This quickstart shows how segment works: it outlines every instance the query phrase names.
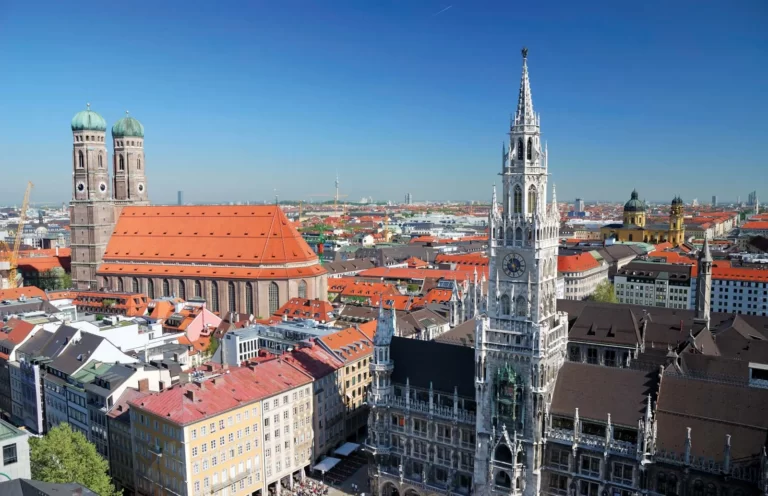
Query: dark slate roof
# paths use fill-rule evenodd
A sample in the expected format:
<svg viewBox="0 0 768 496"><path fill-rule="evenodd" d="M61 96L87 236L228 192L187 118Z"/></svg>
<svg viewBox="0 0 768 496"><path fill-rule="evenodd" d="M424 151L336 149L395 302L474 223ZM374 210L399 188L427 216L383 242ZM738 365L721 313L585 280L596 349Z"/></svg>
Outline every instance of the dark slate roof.
<svg viewBox="0 0 768 496"><path fill-rule="evenodd" d="M41 329L38 331L16 350L17 352L31 357L40 356L40 352L46 344L55 334Z"/></svg>
<svg viewBox="0 0 768 496"><path fill-rule="evenodd" d="M394 337L390 347L390 356L394 363L394 370L392 374L392 383L405 384L409 379L411 386L429 390L431 380L434 389L451 395L457 387L459 396L475 398L474 379L474 349L462 346L458 346L432 341L425 341L413 339Z"/></svg>
<svg viewBox="0 0 768 496"><path fill-rule="evenodd" d="M728 358L717 356L711 356L693 353L683 353L680 357L681 367L685 374L694 377L704 377L735 382L748 383L749 377L749 364L747 361Z"/></svg>
<svg viewBox="0 0 768 496"><path fill-rule="evenodd" d="M470 319L437 337L434 341L447 344L470 347L474 349L475 319Z"/></svg>
<svg viewBox="0 0 768 496"><path fill-rule="evenodd" d="M654 396L656 389L656 379L658 373L602 366L571 362L566 362L558 373L551 408L551 414L574 418L575 408L579 408L579 417L605 423L609 413L613 424L636 428L638 419L644 417L649 393Z"/></svg>
<svg viewBox="0 0 768 496"><path fill-rule="evenodd" d="M15 479L10 481L0 482L0 493L4 496L71 496L75 495L82 496L98 496L96 493L77 483L50 483L37 481L26 479Z"/></svg>
<svg viewBox="0 0 768 496"><path fill-rule="evenodd" d="M418 333L424 330L428 327L436 325L441 326L447 323L446 319L432 310L427 308L423 308L409 312L405 311L397 311L397 330L401 336L410 336Z"/></svg>
<svg viewBox="0 0 768 496"><path fill-rule="evenodd" d="M327 270L329 274L345 273L346 272L358 270L359 271L375 267L376 266L374 262L370 260L350 260L346 261L334 262L324 264L323 267Z"/></svg>
<svg viewBox="0 0 768 496"><path fill-rule="evenodd" d="M638 279L644 279L649 281L658 279L685 282L685 284L690 284L692 266L679 264L667 264L648 262L633 261L617 270L617 274Z"/></svg>
<svg viewBox="0 0 768 496"><path fill-rule="evenodd" d="M79 330L75 328L67 325L61 325L54 333L51 339L44 345L39 354L41 356L52 358L56 356Z"/></svg>
<svg viewBox="0 0 768 496"><path fill-rule="evenodd" d="M692 456L722 459L726 436L731 434L731 455L734 460L760 455L765 445L768 434L768 390L738 385L707 381L665 374L661 382L657 411L658 430L657 449L682 454L685 450L687 428L691 428Z"/></svg>
<svg viewBox="0 0 768 496"><path fill-rule="evenodd" d="M61 371L62 373L70 375L89 362L91 356L96 349L106 338L87 333L81 333L80 339L75 343L71 344L52 361L49 365L50 368Z"/></svg>

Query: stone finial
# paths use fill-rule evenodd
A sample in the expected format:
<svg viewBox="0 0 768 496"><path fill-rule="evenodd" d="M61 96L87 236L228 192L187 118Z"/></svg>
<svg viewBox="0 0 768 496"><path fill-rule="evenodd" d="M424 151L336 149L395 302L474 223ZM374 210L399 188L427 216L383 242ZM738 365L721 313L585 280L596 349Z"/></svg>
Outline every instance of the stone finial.
<svg viewBox="0 0 768 496"><path fill-rule="evenodd" d="M691 438L691 428L687 427L685 446L685 456L684 460L686 465L690 465L691 461L691 449L692 445Z"/></svg>
<svg viewBox="0 0 768 496"><path fill-rule="evenodd" d="M723 471L726 475L730 473L731 457L731 435L727 433L724 452Z"/></svg>

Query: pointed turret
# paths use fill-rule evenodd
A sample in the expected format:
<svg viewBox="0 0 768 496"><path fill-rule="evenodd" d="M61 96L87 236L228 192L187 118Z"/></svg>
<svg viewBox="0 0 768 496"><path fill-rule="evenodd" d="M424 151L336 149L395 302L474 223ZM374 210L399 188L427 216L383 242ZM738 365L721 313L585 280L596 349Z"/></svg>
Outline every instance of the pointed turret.
<svg viewBox="0 0 768 496"><path fill-rule="evenodd" d="M695 299L695 313L694 322L709 326L710 319L712 275L712 271L713 261L709 247L708 239L705 237L703 248L699 253L698 266L697 285Z"/></svg>
<svg viewBox="0 0 768 496"><path fill-rule="evenodd" d="M527 57L528 49L523 47L522 51L523 61L523 65L518 103L514 121L516 125L536 125L536 117L534 113L529 78L527 64Z"/></svg>
<svg viewBox="0 0 768 496"><path fill-rule="evenodd" d="M700 260L704 261L705 262L713 262L713 258L712 258L709 246L708 240L709 239L705 237L701 255L700 256Z"/></svg>
<svg viewBox="0 0 768 496"><path fill-rule="evenodd" d="M551 206L552 204L552 210L553 214L559 213L558 212L558 208L556 196L556 186L553 182L552 195L552 201Z"/></svg>

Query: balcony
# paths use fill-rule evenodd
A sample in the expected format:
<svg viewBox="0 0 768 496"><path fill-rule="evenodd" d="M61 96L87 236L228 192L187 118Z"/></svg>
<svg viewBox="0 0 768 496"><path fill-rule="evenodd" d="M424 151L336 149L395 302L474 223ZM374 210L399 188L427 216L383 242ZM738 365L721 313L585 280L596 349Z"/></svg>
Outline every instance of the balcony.
<svg viewBox="0 0 768 496"><path fill-rule="evenodd" d="M395 397L390 402L391 406L404 410L409 409L411 411L423 414L427 416L431 415L448 420L456 420L463 423L475 424L475 413L461 409L457 409L454 416L454 409L447 407L442 407L434 404L431 411L429 403L420 401L414 401L406 402L406 399L402 397Z"/></svg>
<svg viewBox="0 0 768 496"><path fill-rule="evenodd" d="M578 437L577 445L584 448L592 449L596 451L605 451L606 447L606 441L605 437L580 433ZM625 441L611 440L607 450L612 453L627 456L634 456L637 449L637 445L633 443ZM573 445L574 443L574 434L573 430L567 429L552 428L549 432L549 439Z"/></svg>

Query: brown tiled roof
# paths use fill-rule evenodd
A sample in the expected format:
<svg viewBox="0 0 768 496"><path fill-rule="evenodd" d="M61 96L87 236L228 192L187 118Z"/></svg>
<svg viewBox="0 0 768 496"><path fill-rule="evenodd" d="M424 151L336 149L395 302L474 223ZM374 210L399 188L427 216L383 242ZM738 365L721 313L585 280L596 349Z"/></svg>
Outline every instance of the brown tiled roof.
<svg viewBox="0 0 768 496"><path fill-rule="evenodd" d="M576 341L601 343L628 346L634 346L639 343L641 339L637 316L630 309L610 304L590 305L582 310L569 332L569 340Z"/></svg>
<svg viewBox="0 0 768 496"><path fill-rule="evenodd" d="M551 409L552 414L574 418L575 408L579 408L579 418L607 422L607 414L611 414L612 424L636 428L638 420L643 417L647 404L648 394L655 394L656 384L654 377L658 374L642 371L570 362L566 362L558 373Z"/></svg>
<svg viewBox="0 0 768 496"><path fill-rule="evenodd" d="M745 386L700 380L665 374L661 383L657 408L658 431L657 436L657 449L681 453L685 451L687 427L691 428L691 445L692 455L699 457L722 459L726 435L731 434L732 458L737 459L760 455L768 434L768 390Z"/></svg>

